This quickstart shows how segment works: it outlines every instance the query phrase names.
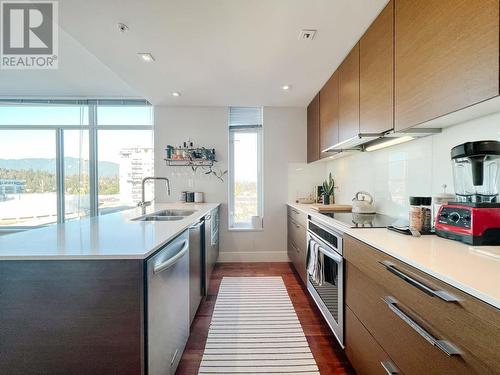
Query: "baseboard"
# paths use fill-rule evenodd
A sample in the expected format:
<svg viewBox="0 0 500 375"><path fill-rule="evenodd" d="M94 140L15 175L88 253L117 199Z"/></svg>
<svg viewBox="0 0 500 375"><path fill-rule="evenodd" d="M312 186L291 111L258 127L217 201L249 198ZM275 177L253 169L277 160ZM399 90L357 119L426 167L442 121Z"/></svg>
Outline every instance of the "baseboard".
<svg viewBox="0 0 500 375"><path fill-rule="evenodd" d="M220 252L219 255L218 262L224 263L225 262L289 262L288 256L286 252L267 252L261 251L263 252Z"/></svg>

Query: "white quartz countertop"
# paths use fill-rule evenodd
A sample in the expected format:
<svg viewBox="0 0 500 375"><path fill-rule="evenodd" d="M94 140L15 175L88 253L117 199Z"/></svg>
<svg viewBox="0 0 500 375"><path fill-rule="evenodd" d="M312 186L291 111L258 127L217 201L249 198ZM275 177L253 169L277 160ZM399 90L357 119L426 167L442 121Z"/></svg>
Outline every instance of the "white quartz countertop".
<svg viewBox="0 0 500 375"><path fill-rule="evenodd" d="M419 237L414 237L396 233L386 229L350 228L341 222L317 212L310 205L290 203L290 206L309 215L322 222L414 267L433 276L442 281L447 283L500 309L500 246L471 246L455 241L444 239L434 235L427 235Z"/></svg>
<svg viewBox="0 0 500 375"><path fill-rule="evenodd" d="M177 221L132 221L131 219L142 216L141 208L136 208L96 217L83 219L17 233L0 236L0 260L62 260L85 259L144 259L198 221L213 209L220 204L206 203L201 204L179 203L177 204L155 204L147 208L147 214L166 209L176 209L195 210L193 214Z"/></svg>

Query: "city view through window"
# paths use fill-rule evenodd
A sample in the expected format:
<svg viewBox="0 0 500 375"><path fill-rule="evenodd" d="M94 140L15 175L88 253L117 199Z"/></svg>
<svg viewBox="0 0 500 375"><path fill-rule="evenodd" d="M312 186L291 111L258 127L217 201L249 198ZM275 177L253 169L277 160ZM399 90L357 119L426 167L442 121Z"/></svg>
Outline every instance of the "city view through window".
<svg viewBox="0 0 500 375"><path fill-rule="evenodd" d="M91 200L92 183L99 194L96 198L98 214L104 214L135 206L139 202L142 177L153 175L153 135L151 106L124 107L119 105L97 108L97 114L101 113L103 127L99 121L93 125L88 124L88 106L55 108L50 106L33 107L23 106L0 106L0 227L35 226L57 222L59 215L66 221L92 215ZM94 183L90 174L92 161L89 156L91 152L90 133L95 132L97 163L97 170ZM58 197L58 174L64 176L64 186ZM58 214L58 198L64 202L64 213ZM153 193L152 183L147 192L150 198ZM62 173L58 164L62 158Z"/></svg>
<svg viewBox="0 0 500 375"><path fill-rule="evenodd" d="M229 115L230 169L229 226L234 229L243 228L249 229L255 225L259 226L258 221L262 218L263 212L262 156L262 108L256 107L231 107ZM252 222L257 219L256 224Z"/></svg>

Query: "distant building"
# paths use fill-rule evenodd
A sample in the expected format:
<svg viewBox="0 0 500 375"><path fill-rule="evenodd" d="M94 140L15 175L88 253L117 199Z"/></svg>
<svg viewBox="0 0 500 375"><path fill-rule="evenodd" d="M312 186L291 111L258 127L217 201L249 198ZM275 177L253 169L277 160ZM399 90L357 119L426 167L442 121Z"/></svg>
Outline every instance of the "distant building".
<svg viewBox="0 0 500 375"><path fill-rule="evenodd" d="M7 194L15 194L24 193L26 189L26 181L22 180L8 179L0 179L0 201L5 199L7 198Z"/></svg>
<svg viewBox="0 0 500 375"><path fill-rule="evenodd" d="M154 175L154 153L153 148L147 148L133 147L121 149L120 156L119 172L120 176L119 188L120 194L120 201L124 203L137 204L141 199L141 183L143 178L145 177ZM153 187L149 186L147 192L148 196L152 198Z"/></svg>

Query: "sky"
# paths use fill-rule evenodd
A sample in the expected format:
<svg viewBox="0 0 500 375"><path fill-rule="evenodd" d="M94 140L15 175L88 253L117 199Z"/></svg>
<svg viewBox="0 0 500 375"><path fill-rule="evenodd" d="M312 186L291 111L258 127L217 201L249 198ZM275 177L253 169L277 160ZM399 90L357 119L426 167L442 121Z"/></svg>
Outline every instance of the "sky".
<svg viewBox="0 0 500 375"><path fill-rule="evenodd" d="M65 156L88 159L88 130L79 129L80 123L88 123L87 107L52 107L0 106L0 159L42 158L55 158L56 149L55 130L1 130L2 125L75 125L76 130L65 130L64 142ZM98 136L99 160L119 162L119 150L124 147L153 147L152 131L136 130L100 130ZM145 107L98 107L98 122L103 125L139 125L152 123L152 114L149 109L144 111Z"/></svg>
<svg viewBox="0 0 500 375"><path fill-rule="evenodd" d="M236 132L234 137L235 145L234 160L235 170L234 174L236 182L237 181L257 182L257 158L254 156L257 155L257 133Z"/></svg>

